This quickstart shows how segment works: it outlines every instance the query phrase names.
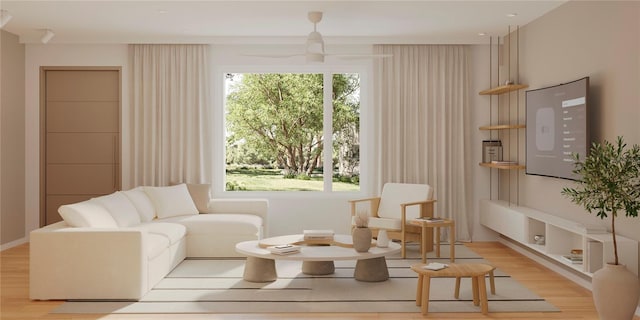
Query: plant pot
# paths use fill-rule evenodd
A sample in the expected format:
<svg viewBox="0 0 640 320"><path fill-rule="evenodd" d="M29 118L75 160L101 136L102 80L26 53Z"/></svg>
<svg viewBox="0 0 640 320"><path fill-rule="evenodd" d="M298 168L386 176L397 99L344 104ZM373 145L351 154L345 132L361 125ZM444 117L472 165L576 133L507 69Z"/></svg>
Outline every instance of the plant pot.
<svg viewBox="0 0 640 320"><path fill-rule="evenodd" d="M370 249L372 240L372 234L371 229L367 228L354 228L352 234L352 238L354 249L358 252L366 252Z"/></svg>
<svg viewBox="0 0 640 320"><path fill-rule="evenodd" d="M596 308L601 320L632 320L635 312L640 294L640 283L638 277L633 273L627 269L625 265L620 265L608 264L595 272L592 278L592 289L593 297Z"/></svg>

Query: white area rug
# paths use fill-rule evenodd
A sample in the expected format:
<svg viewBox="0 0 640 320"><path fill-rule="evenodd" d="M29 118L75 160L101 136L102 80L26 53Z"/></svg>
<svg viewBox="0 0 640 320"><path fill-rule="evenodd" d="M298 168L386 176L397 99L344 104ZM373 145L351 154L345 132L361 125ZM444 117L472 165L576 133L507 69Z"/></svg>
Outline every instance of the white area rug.
<svg viewBox="0 0 640 320"><path fill-rule="evenodd" d="M355 261L337 261L335 274L324 276L311 276L301 273L301 263L293 261L276 261L278 280L270 283L252 283L242 280L244 260L228 259L219 260L197 259L185 260L154 288L138 302L124 301L67 301L52 313L240 313L369 312L421 312L415 304L417 276L408 266L420 262L416 248L410 248L409 259L401 259L397 256L387 257L390 279L383 282L361 282L353 279ZM559 310L499 270L495 271L496 295L489 294L489 312L555 312ZM431 284L429 312L480 312L479 307L473 306L470 279L462 279L459 301L453 298L455 278L433 278ZM488 263L462 245L456 245L456 263ZM443 245L441 258L433 258L431 252L429 261L448 263L449 246Z"/></svg>

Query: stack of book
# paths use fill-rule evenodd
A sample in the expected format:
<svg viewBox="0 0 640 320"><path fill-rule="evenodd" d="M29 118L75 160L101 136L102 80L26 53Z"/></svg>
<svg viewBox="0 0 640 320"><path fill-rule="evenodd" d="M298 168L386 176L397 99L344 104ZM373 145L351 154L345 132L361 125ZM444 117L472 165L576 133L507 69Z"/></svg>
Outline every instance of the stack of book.
<svg viewBox="0 0 640 320"><path fill-rule="evenodd" d="M518 163L516 161L500 160L495 160L491 161L492 164L501 165L514 165Z"/></svg>
<svg viewBox="0 0 640 320"><path fill-rule="evenodd" d="M429 222L443 222L444 220L443 218L437 217L419 217L418 220L423 220Z"/></svg>
<svg viewBox="0 0 640 320"><path fill-rule="evenodd" d="M332 230L304 230L303 233L304 236L304 240L333 240L334 236L334 231Z"/></svg>
<svg viewBox="0 0 640 320"><path fill-rule="evenodd" d="M422 267L424 268L424 269L437 271L445 268L449 266L446 264L436 262L432 262Z"/></svg>
<svg viewBox="0 0 640 320"><path fill-rule="evenodd" d="M573 264L582 264L583 262L583 253L581 249L573 249L575 250L571 250L571 254L566 255L561 256L567 261Z"/></svg>
<svg viewBox="0 0 640 320"><path fill-rule="evenodd" d="M300 246L289 244L284 244L286 245L281 245L271 246L267 247L267 251L268 250L273 254L285 255L300 252Z"/></svg>

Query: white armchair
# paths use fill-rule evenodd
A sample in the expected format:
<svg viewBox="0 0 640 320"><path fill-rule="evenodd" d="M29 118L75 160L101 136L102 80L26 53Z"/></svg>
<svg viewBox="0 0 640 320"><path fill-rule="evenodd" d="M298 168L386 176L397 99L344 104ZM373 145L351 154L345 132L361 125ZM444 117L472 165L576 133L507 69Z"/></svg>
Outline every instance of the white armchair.
<svg viewBox="0 0 640 320"><path fill-rule="evenodd" d="M406 258L406 243L414 241L421 244L421 228L417 226L409 224L410 220L420 217L432 217L434 209L433 189L430 185L422 184L386 183L383 187L382 193L379 197L375 197L362 199L350 200L351 212L352 218L357 211L368 210L370 216L369 223L369 228L374 229L386 229L390 239L399 240L401 243L401 254L402 258ZM427 234L427 252L433 249L433 234ZM365 209L363 208L368 201L369 207ZM429 228L426 232L433 232Z"/></svg>

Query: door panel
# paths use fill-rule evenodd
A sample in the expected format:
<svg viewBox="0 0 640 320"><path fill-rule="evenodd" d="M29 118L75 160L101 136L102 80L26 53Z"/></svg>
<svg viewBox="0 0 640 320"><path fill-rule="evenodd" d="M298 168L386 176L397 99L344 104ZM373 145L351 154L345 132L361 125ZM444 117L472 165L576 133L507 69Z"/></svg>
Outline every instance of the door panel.
<svg viewBox="0 0 640 320"><path fill-rule="evenodd" d="M119 102L72 102L66 101L64 102L56 101L47 103L47 132L118 132L119 124Z"/></svg>
<svg viewBox="0 0 640 320"><path fill-rule="evenodd" d="M116 174L116 167L112 164L104 165L47 165L47 189L49 195L56 195L65 194L69 195L78 194L107 194L116 191L116 185L117 181Z"/></svg>
<svg viewBox="0 0 640 320"><path fill-rule="evenodd" d="M92 71L84 70L52 70L47 72L47 78L46 95L48 101L120 101L120 95L119 89L120 73L113 70L105 70L101 71L97 70Z"/></svg>
<svg viewBox="0 0 640 320"><path fill-rule="evenodd" d="M115 163L118 154L116 148L118 144L117 139L117 135L112 133L49 133L47 141L47 159L49 164L102 164Z"/></svg>

